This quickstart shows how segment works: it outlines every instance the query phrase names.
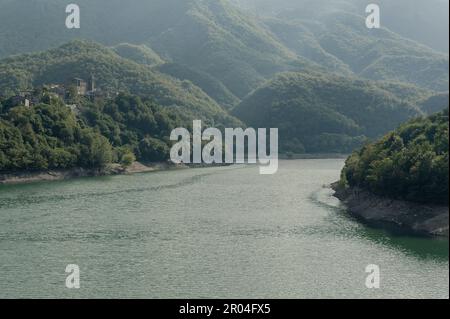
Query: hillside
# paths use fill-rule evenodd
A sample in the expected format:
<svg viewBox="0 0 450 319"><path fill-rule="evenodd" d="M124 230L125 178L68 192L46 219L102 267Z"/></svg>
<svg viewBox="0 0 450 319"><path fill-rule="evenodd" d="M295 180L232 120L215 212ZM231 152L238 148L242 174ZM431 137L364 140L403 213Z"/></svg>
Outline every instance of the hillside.
<svg viewBox="0 0 450 319"><path fill-rule="evenodd" d="M448 87L448 55L442 54L404 38L386 29L370 30L365 27L364 17L344 12L334 12L317 18L318 20L313 23L309 20L293 19L287 21L283 19L269 19L267 24L283 43L298 54L324 66L329 70L335 72L337 71L344 75L349 72L367 79L397 81L413 84L421 87L438 91L446 91Z"/></svg>
<svg viewBox="0 0 450 319"><path fill-rule="evenodd" d="M448 4L433 0L434 5L408 1L396 1L395 5L390 1L382 1L380 5L383 11L383 22L381 30L367 29L365 25L365 10L366 2L358 0L325 1L289 0L276 1L272 0L235 0L251 13L256 11L269 28L283 44L296 53L326 67L329 71L338 72L344 75L349 72L368 79L406 82L437 91L448 91L448 48L442 53L438 52L411 40L417 34L425 45L430 39L434 39L433 43L441 49L446 45L441 42L448 41L448 12ZM433 20L435 15L439 15L439 21ZM422 20L413 22L414 17ZM440 7L447 10L439 11Z"/></svg>
<svg viewBox="0 0 450 319"><path fill-rule="evenodd" d="M188 127L193 124L179 111L159 105L152 100L128 94L120 94L112 98L101 98L94 100L79 96L70 96L65 101L43 89L36 89L33 93L34 104L29 106L15 102L15 97L7 98L0 98L0 173L40 171L50 169L66 170L75 168L96 169L101 170L113 163L121 164L125 166L131 165L135 159L146 162L164 162L168 160L170 147L172 143L169 139L171 131L178 127ZM76 107L69 103L75 103Z"/></svg>
<svg viewBox="0 0 450 319"><path fill-rule="evenodd" d="M348 212L360 220L373 225L409 233L430 236L449 236L449 125L448 108L444 111L427 117L419 117L404 124L375 142L364 146L359 150L354 152L347 160L341 175L341 180L332 186L335 191L334 196L341 200Z"/></svg>
<svg viewBox="0 0 450 319"><path fill-rule="evenodd" d="M83 13L83 26L78 30L67 30L61 23L66 3L55 0L31 1L8 1L2 0L0 4L0 56L46 49L62 44L75 38L91 39L106 45L115 45L119 43L146 44L158 53L164 60L188 66L197 70L205 72L222 82L234 95L242 97L274 73L292 68L291 63L295 63L298 59L295 54L291 52L276 40L267 30L256 21L240 12L223 0L217 1L193 0L133 0L133 6L123 6L123 2L119 1L100 0L96 1L81 0L77 2ZM32 18L17 29L13 20L19 16L28 16ZM36 37L37 32L42 36Z"/></svg>
<svg viewBox="0 0 450 319"><path fill-rule="evenodd" d="M394 128L411 117L421 114L420 109L416 105L398 97L393 91L401 92L406 88L401 85L397 91L394 84L378 83L356 79L320 74L286 73L279 76L251 94L239 105L231 113L252 127L279 127L281 148L286 152L348 152L364 142L365 138L375 138Z"/></svg>
<svg viewBox="0 0 450 319"><path fill-rule="evenodd" d="M299 58L284 46L256 20L237 10L226 1L190 1L190 9L177 24L165 32L150 38L151 46L164 56L169 56L173 61L207 73L218 79L235 95L241 98L275 73L300 67ZM309 65L306 61L302 61L305 67Z"/></svg>
<svg viewBox="0 0 450 319"><path fill-rule="evenodd" d="M18 1L0 0L0 57L46 49L60 45L76 38L91 39L108 46L115 46L122 43L131 43L117 52L123 56L142 64L152 64L157 54L162 60L181 66L187 66L193 71L187 76L185 70L174 70L172 65L170 72L191 80L227 107L236 101L234 97L241 99L279 72L288 71L326 71L345 76L359 76L376 80L401 81L436 91L448 91L448 56L405 38L414 32L397 34L386 28L379 30L367 30L359 1L355 0L325 1L284 1L280 4L268 0L260 7L260 0L256 1L263 14L258 16L254 10L247 12L238 9L227 0L210 1L206 0L134 0L132 6L124 6L122 1L98 0L94 2L86 0L77 1L83 13L83 26L78 30L67 30L62 23L64 19L64 2L56 0ZM15 23L18 17L28 16L19 27ZM206 77L214 82L214 90L206 83ZM150 53L143 45L157 53ZM286 9L272 11L273 7Z"/></svg>
<svg viewBox="0 0 450 319"><path fill-rule="evenodd" d="M449 200L448 186L449 174L449 142L448 110L438 113L426 118L418 118L410 121L376 142L365 146L360 150L355 152L347 161L342 174L342 182L350 187L360 187L376 194L392 198L423 203L448 204Z"/></svg>
<svg viewBox="0 0 450 319"><path fill-rule="evenodd" d="M144 47L125 45L111 49L91 41L75 40L60 47L45 52L14 56L0 61L0 171L22 171L81 168L101 168L111 163L129 163L136 159L143 161L166 161L169 155L170 133L175 127L191 127L193 119L201 119L205 125L220 127L243 127L242 122L231 116L202 90L189 81L176 79L157 71L155 67L163 61ZM89 79L92 74L95 78L96 95L92 97L79 93L72 83L73 78ZM53 84L64 85L66 92L63 97L50 90ZM14 94L25 91L33 105L28 106ZM146 64L141 60L137 63L131 60L146 58ZM116 49L125 57L118 56Z"/></svg>
<svg viewBox="0 0 450 319"><path fill-rule="evenodd" d="M205 72L191 68L187 66L174 63L164 63L156 68L160 72L181 80L187 80L199 87L222 106L227 109L230 109L239 103L240 99L230 92L224 84L217 79Z"/></svg>
<svg viewBox="0 0 450 319"><path fill-rule="evenodd" d="M446 0L430 0L426 1L420 0L378 0L377 3L382 10L382 23L385 27L402 36L413 40L428 46L434 49L448 54L449 50L449 31L448 27L449 13L449 2ZM336 0L332 1L324 0L230 0L245 10L256 13L261 16L279 17L292 19L305 18L317 18L318 15L327 14L331 12L342 11L359 15L365 15L365 8L369 2L362 0Z"/></svg>
<svg viewBox="0 0 450 319"><path fill-rule="evenodd" d="M49 104L42 103L31 109L21 106L5 111L0 102L0 172L7 171L37 170L50 168L63 169L74 167L93 168L101 168L112 161L112 147L106 138L91 128L83 127L69 108L57 102Z"/></svg>
<svg viewBox="0 0 450 319"><path fill-rule="evenodd" d="M122 43L117 45L112 48L118 55L124 58L129 59L139 64L142 64L150 66L157 66L164 63L163 59L156 53L150 48L144 45L134 45L126 43Z"/></svg>
<svg viewBox="0 0 450 319"><path fill-rule="evenodd" d="M420 106L423 111L427 114L431 115L431 114L439 112L449 107L449 93L447 92L445 93L435 94L420 101Z"/></svg>
<svg viewBox="0 0 450 319"><path fill-rule="evenodd" d="M195 85L188 81L181 81L158 72L146 65L139 64L119 56L113 50L89 41L76 40L57 48L45 52L22 55L0 60L0 92L7 94L39 86L45 84L64 83L76 77L88 80L91 75L95 76L98 87L108 92L127 92L145 97L150 97L158 104L177 110L184 119L202 119L207 123L218 125L234 125L239 122L231 117L211 98Z"/></svg>

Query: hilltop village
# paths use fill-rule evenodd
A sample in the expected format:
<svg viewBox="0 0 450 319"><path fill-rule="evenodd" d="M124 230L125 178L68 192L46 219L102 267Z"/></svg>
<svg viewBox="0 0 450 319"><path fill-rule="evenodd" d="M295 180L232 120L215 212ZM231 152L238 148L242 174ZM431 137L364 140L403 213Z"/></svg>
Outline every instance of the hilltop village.
<svg viewBox="0 0 450 319"><path fill-rule="evenodd" d="M42 102L44 97L53 97L62 100L73 112L77 112L79 106L73 101L80 97L93 101L99 98L110 98L113 94L96 87L95 78L93 74L87 81L81 78L73 78L59 84L45 84L34 89L23 90L12 96L0 97L7 101L6 104L10 107L21 106L31 107Z"/></svg>

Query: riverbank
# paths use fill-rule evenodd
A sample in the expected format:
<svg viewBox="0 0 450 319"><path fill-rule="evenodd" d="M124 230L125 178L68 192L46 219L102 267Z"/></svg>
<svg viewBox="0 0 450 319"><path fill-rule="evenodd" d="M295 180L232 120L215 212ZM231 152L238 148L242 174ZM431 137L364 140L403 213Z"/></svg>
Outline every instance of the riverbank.
<svg viewBox="0 0 450 319"><path fill-rule="evenodd" d="M310 159L345 159L349 157L349 154L339 153L310 153L296 154L292 154L280 153L279 155L279 159L285 160L289 160Z"/></svg>
<svg viewBox="0 0 450 319"><path fill-rule="evenodd" d="M359 188L347 188L342 186L338 183L333 183L332 187L335 191L334 196L343 202L351 215L371 225L386 228L395 228L399 230L418 235L446 237L449 237L449 206L429 205L409 202L381 197Z"/></svg>
<svg viewBox="0 0 450 319"><path fill-rule="evenodd" d="M77 168L66 170L54 170L36 171L14 172L0 173L0 185L19 184L46 181L55 181L83 177L91 177L115 175L132 174L165 170L179 168L185 168L188 166L181 165L177 165L166 162L156 163L146 163L134 162L131 166L125 167L119 164L113 164L101 169L91 169Z"/></svg>

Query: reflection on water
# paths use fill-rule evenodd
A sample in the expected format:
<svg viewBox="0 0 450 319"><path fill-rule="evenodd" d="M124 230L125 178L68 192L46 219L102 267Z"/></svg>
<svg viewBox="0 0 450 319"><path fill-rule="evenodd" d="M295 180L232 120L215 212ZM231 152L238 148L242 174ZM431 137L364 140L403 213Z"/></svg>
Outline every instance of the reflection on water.
<svg viewBox="0 0 450 319"><path fill-rule="evenodd" d="M418 258L435 260L448 261L449 253L449 242L448 238L431 238L420 236L412 236L395 227L387 229L382 229L378 227L365 227L361 225L358 236L386 246L389 246L404 253ZM332 210L341 218L346 218L351 219L352 217L345 209L338 199L332 196L334 191L330 189L328 185L324 185L322 188L311 195L311 200L318 204Z"/></svg>
<svg viewBox="0 0 450 319"><path fill-rule="evenodd" d="M366 228L365 236L366 238L380 243L401 251L408 255L419 258L424 259L448 261L449 253L449 243L448 239L442 238L435 238L433 239L421 237L415 237L400 235L395 233L377 229Z"/></svg>

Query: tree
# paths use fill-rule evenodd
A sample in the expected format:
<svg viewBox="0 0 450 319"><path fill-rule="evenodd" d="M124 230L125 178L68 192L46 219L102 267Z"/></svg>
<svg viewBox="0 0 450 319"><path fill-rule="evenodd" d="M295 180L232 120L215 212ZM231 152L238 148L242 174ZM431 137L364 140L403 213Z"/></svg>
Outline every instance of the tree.
<svg viewBox="0 0 450 319"><path fill-rule="evenodd" d="M353 187L360 187L383 196L424 203L449 204L449 151L448 147L449 139L448 108L446 111L433 115L427 118L417 118L402 125L396 130L388 134L377 142L367 145L360 150L352 154L347 160L342 173L341 183Z"/></svg>
<svg viewBox="0 0 450 319"><path fill-rule="evenodd" d="M128 167L132 165L136 160L136 158L134 154L130 151L122 155L121 160L121 164L126 167Z"/></svg>
<svg viewBox="0 0 450 319"><path fill-rule="evenodd" d="M81 162L82 166L86 167L95 168L103 168L112 161L112 148L108 140L103 136L95 132L90 129L84 129L82 135L81 158Z"/></svg>
<svg viewBox="0 0 450 319"><path fill-rule="evenodd" d="M139 146L140 157L144 160L158 162L167 160L169 157L170 149L165 143L160 140L150 137L146 137L140 141Z"/></svg>

